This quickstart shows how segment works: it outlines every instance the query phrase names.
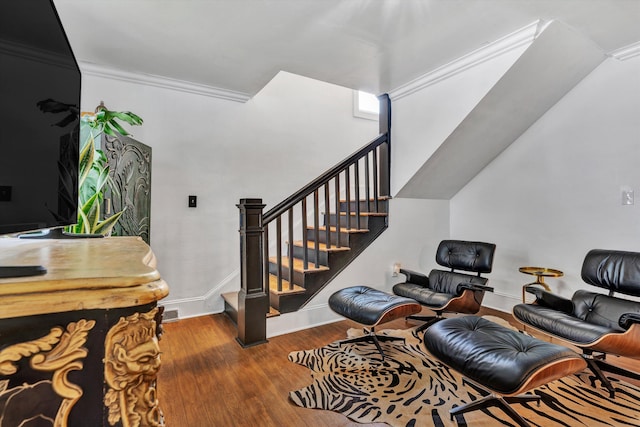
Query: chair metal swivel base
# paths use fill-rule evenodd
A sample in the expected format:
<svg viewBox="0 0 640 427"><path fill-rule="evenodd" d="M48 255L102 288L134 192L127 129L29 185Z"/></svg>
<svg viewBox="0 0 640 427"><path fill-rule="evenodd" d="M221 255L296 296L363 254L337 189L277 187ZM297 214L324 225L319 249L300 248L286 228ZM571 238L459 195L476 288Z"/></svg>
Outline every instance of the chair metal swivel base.
<svg viewBox="0 0 640 427"><path fill-rule="evenodd" d="M426 329L437 322L444 319L442 312L436 312L436 315L434 316L412 315L405 318L408 320L416 320L426 322L419 326L415 330L416 332L420 332Z"/></svg>
<svg viewBox="0 0 640 427"><path fill-rule="evenodd" d="M517 423L520 427L530 427L529 423L510 406L510 404L517 403L524 403L534 401L539 405L541 397L531 393L525 393L514 396L502 396L491 392L485 388L474 382L476 386L481 388L489 394L479 399L462 406L456 407L450 410L451 421L455 416L476 410L492 407L497 407L501 409ZM464 382L469 382L465 378Z"/></svg>
<svg viewBox="0 0 640 427"><path fill-rule="evenodd" d="M379 335L375 333L374 327L372 327L368 330L364 328L365 335L341 341L339 343L340 346L351 343L370 342L374 343L384 362L385 354L379 342L401 341L405 344L405 339L401 337L396 337L384 335Z"/></svg>
<svg viewBox="0 0 640 427"><path fill-rule="evenodd" d="M611 365L605 361L606 354L593 355L593 352L589 352L585 351L582 356L587 363L588 368L594 373L596 379L600 380L602 385L608 390L611 398L615 398L615 389L610 381L603 372L604 371L619 375L637 380L640 380L640 374L626 369Z"/></svg>

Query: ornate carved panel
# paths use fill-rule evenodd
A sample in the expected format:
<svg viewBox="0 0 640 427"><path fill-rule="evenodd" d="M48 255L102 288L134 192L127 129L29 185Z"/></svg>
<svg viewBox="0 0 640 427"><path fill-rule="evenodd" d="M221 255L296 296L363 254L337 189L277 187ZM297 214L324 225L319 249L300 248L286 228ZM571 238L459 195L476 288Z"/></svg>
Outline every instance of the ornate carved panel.
<svg viewBox="0 0 640 427"><path fill-rule="evenodd" d="M112 211L116 212L126 209L113 231L113 235L141 236L146 243L150 243L151 175L151 147L129 137L119 135L116 137L106 136L102 145L110 167L110 175L115 186L115 192L109 195L112 205Z"/></svg>
<svg viewBox="0 0 640 427"><path fill-rule="evenodd" d="M105 341L105 378L108 388L104 398L104 403L109 412L108 419L110 425L115 425L120 421L123 427L159 427L164 426L163 416L158 403L156 389L157 373L160 367L160 351L158 343L156 318L159 310L155 308L147 313L135 313L126 317L121 317L117 324L112 327L107 334Z"/></svg>
<svg viewBox="0 0 640 427"><path fill-rule="evenodd" d="M69 323L66 327L53 327L48 334L35 339L10 345L0 351L0 375L8 378L0 380L0 419L3 425L12 426L31 425L59 427L66 427L70 411L83 394L83 389L78 385L71 382L68 376L71 371L83 370L83 361L89 352L84 346L88 333L95 325L95 320L83 320ZM13 374L17 374L22 378L30 378L30 381L12 381ZM22 363L28 359L29 364Z"/></svg>

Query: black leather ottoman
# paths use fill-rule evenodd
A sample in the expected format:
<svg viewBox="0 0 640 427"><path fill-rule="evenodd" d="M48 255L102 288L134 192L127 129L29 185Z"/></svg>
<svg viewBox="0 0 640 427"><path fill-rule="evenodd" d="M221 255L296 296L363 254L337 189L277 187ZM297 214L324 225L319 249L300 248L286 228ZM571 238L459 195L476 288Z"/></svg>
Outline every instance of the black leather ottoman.
<svg viewBox="0 0 640 427"><path fill-rule="evenodd" d="M421 305L412 299L398 296L364 286L355 286L339 290L329 297L329 307L335 312L366 327L364 336L341 341L340 344L363 342L373 342L384 360L385 356L379 342L405 340L401 338L375 334L375 327L380 324L421 312Z"/></svg>
<svg viewBox="0 0 640 427"><path fill-rule="evenodd" d="M467 316L445 319L435 324L425 331L424 343L428 351L446 365L462 374L466 378L487 390L489 395L463 406L450 410L451 416L491 406L499 406L521 426L530 426L508 403L539 401L540 397L532 393L522 394L534 388L584 369L586 364L580 355L565 347L539 340L480 317Z"/></svg>

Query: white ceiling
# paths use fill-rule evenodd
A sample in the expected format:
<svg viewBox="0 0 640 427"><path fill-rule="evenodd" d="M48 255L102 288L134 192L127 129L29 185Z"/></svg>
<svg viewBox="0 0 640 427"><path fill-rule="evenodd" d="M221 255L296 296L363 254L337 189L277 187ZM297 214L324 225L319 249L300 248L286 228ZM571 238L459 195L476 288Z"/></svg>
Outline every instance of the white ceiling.
<svg viewBox="0 0 640 427"><path fill-rule="evenodd" d="M376 93L388 92L428 72L538 20L559 20L590 38L607 53L640 41L640 0L53 0L78 60L124 71L160 76L253 95L259 91L278 71L283 70L344 86Z"/></svg>

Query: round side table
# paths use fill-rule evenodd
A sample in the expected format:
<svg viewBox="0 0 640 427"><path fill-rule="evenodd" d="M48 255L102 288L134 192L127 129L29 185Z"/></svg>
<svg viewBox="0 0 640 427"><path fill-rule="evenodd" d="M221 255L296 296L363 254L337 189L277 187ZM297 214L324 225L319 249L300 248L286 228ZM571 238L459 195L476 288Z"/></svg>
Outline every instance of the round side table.
<svg viewBox="0 0 640 427"><path fill-rule="evenodd" d="M525 267L520 267L519 271L523 273L536 276L536 281L529 283L524 285L522 289L522 300L525 304L525 299L526 289L531 286L539 286L550 292L551 290L549 286L544 282L544 277L559 277L563 276L563 272L559 270L549 268L537 267L532 267L529 266Z"/></svg>

